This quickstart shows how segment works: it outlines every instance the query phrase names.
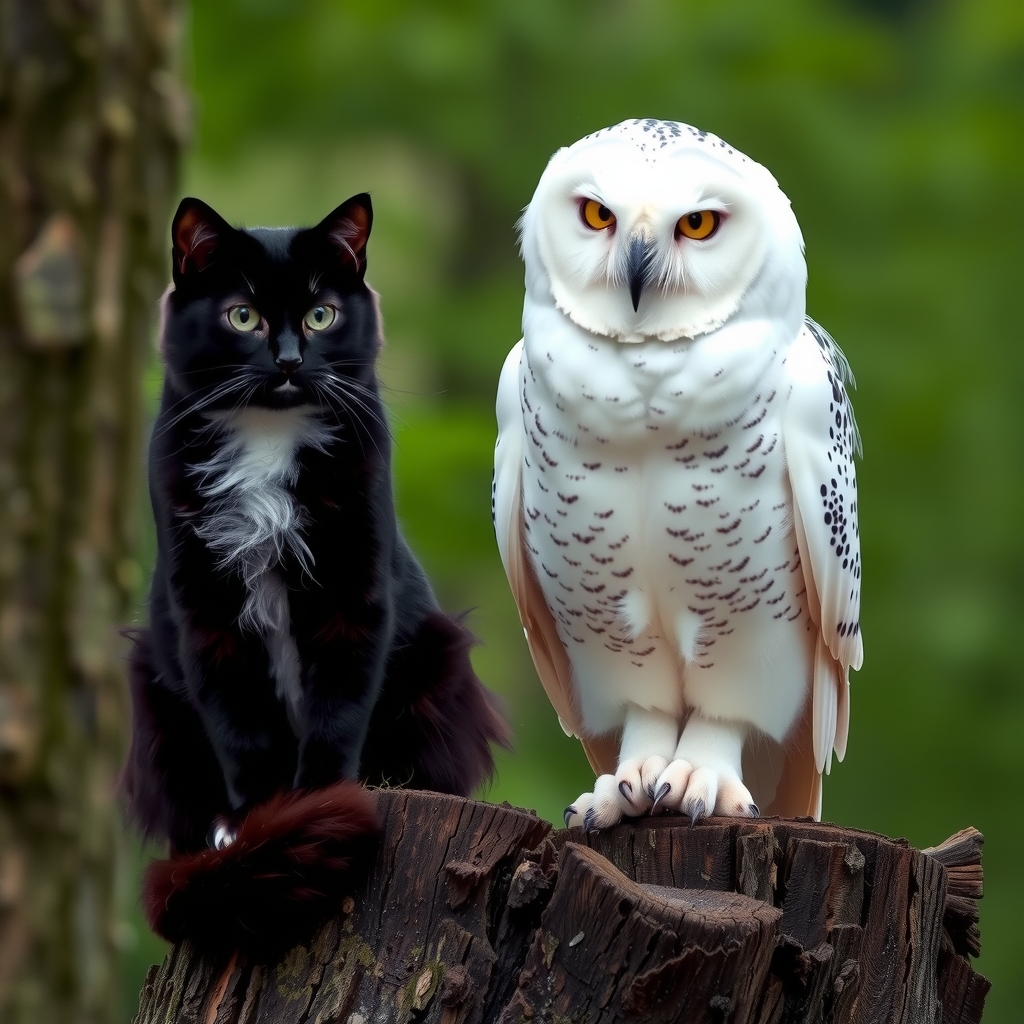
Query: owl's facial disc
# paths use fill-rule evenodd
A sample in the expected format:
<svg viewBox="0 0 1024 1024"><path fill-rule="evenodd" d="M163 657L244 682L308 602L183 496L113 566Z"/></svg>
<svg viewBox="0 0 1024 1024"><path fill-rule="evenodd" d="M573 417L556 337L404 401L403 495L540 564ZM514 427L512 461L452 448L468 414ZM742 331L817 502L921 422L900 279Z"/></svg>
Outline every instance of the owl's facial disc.
<svg viewBox="0 0 1024 1024"><path fill-rule="evenodd" d="M577 324L594 333L624 341L694 337L716 329L733 316L767 261L780 257L802 274L801 241L788 201L767 171L737 154L731 159L696 141L653 155L626 139L599 134L553 156L524 219L524 248L535 246L554 304Z"/></svg>

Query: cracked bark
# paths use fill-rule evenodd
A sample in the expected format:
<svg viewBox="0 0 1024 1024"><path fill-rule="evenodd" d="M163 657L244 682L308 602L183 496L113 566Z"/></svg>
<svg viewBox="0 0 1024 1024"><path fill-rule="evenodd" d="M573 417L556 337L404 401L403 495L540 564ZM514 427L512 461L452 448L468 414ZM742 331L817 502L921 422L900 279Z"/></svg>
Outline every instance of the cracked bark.
<svg viewBox="0 0 1024 1024"><path fill-rule="evenodd" d="M309 943L266 965L199 955L184 943L148 976L135 1024L298 1024L414 1022L493 1024L642 1021L720 1024L836 1024L878 1022L977 1024L989 984L969 966L980 947L976 901L981 897L981 835L970 828L930 851L917 851L900 840L805 820L708 818L691 827L680 817L644 818L598 834L557 830L523 810L416 792L383 790L378 796L385 825L373 867Z"/></svg>

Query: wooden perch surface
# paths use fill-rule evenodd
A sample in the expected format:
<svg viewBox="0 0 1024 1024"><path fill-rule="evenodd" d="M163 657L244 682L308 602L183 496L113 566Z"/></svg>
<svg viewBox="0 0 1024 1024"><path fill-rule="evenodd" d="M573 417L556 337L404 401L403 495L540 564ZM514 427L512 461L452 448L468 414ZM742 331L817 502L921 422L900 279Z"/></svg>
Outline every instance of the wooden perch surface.
<svg viewBox="0 0 1024 1024"><path fill-rule="evenodd" d="M557 830L524 810L399 789L377 793L384 829L371 871L306 946L298 946L274 964L252 964L239 957L205 957L181 944L147 978L135 1024L366 1024L416 1022L495 1024L643 1021L647 1024L751 1024L877 1022L976 1024L990 984L969 965L980 949L977 902L981 895L981 834L970 828L930 851L914 850L904 841L805 820L710 818L693 827L682 817L645 818L599 833Z"/></svg>

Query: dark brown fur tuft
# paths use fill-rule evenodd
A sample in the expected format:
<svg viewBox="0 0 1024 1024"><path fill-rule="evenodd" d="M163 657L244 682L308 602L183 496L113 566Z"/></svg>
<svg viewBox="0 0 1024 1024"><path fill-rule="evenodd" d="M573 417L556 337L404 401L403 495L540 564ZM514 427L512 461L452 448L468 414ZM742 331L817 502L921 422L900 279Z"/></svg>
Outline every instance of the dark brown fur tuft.
<svg viewBox="0 0 1024 1024"><path fill-rule="evenodd" d="M272 958L304 939L333 911L351 886L354 870L380 827L372 794L362 786L344 780L320 790L283 792L251 810L239 825L234 843L222 850L208 849L150 863L143 881L143 902L150 927L171 943L187 937L203 949L237 950L256 960Z"/></svg>

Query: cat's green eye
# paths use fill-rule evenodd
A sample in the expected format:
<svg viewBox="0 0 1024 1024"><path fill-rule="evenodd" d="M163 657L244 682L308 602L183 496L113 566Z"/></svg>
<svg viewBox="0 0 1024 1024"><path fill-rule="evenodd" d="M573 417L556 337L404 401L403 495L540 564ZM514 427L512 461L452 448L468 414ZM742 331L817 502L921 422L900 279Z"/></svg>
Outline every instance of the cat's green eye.
<svg viewBox="0 0 1024 1024"><path fill-rule="evenodd" d="M316 305L305 315L304 322L307 328L313 331L321 331L326 329L332 325L336 318L336 313L334 307L327 305Z"/></svg>
<svg viewBox="0 0 1024 1024"><path fill-rule="evenodd" d="M245 305L238 305L230 308L228 315L229 322L233 328L241 332L251 332L257 328L261 321L261 316L253 307Z"/></svg>

